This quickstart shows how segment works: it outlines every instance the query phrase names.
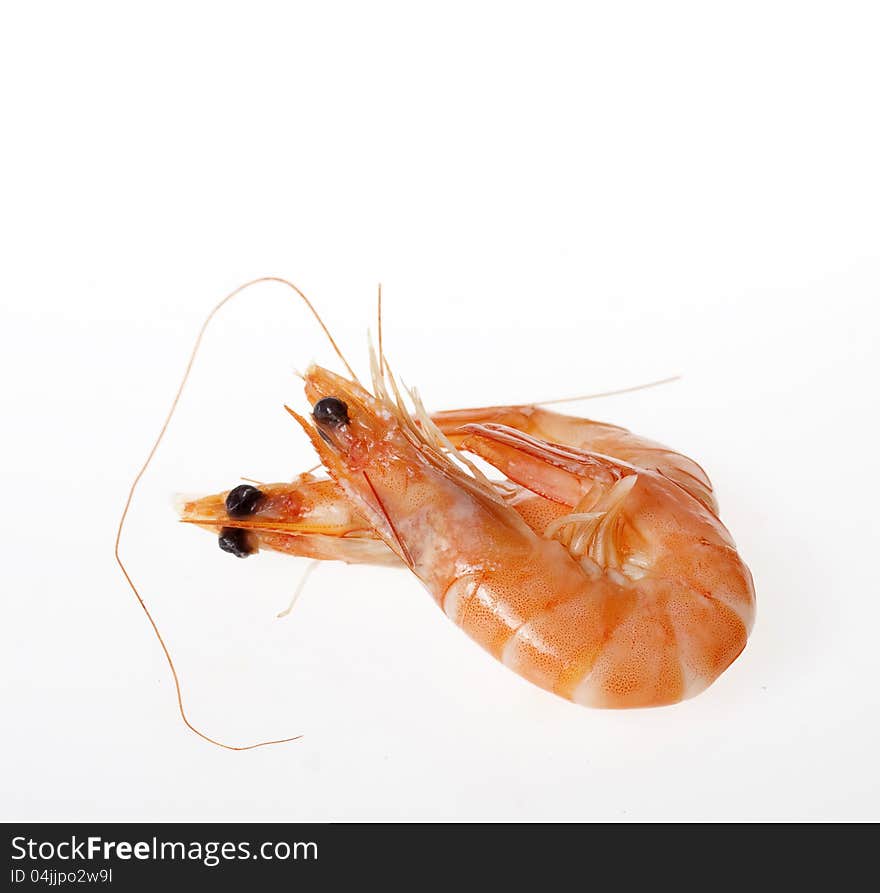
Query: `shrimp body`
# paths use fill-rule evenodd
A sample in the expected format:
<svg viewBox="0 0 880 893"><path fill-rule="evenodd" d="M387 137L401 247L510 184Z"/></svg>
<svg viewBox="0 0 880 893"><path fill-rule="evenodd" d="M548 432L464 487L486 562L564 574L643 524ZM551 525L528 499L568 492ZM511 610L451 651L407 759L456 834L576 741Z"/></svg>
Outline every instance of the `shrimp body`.
<svg viewBox="0 0 880 893"><path fill-rule="evenodd" d="M344 424L316 413L312 422L298 417L331 475L331 480L302 475L291 483L260 485L260 499L246 517L230 513L228 492L186 503L182 518L225 535L232 530L243 555L261 548L308 557L411 568L451 620L504 664L536 684L579 703L610 708L670 704L703 690L731 663L744 647L755 611L751 577L720 520L709 479L693 460L621 428L528 406L493 407L440 413L416 423L399 404L316 367L307 375L307 396L316 405L326 398L346 407ZM446 444L482 457L506 477L502 491L465 473L448 458Z"/></svg>
<svg viewBox="0 0 880 893"><path fill-rule="evenodd" d="M754 618L755 599L751 575L737 553L730 535L715 514L661 475L595 454L554 448L501 426L470 426L467 447L514 478L527 479L549 499L571 510L544 532L563 545L589 580L570 600L552 599L515 630L500 652L502 661L522 675L579 703L609 707L648 706L672 703L702 691L742 652Z"/></svg>
<svg viewBox="0 0 880 893"><path fill-rule="evenodd" d="M306 373L306 395L315 408L312 422L295 414L333 479L390 550L418 577L447 616L505 665L537 685L581 704L605 707L640 707L670 704L703 690L742 652L754 615L754 593L751 578L721 521L701 501L659 473L596 453L552 445L500 424L472 424L459 428L460 446L491 463L509 479L556 507L556 519L541 535L531 528L505 495L460 469L443 451L439 442L378 388L375 397L356 384L316 366ZM324 413L328 401L345 412Z"/></svg>

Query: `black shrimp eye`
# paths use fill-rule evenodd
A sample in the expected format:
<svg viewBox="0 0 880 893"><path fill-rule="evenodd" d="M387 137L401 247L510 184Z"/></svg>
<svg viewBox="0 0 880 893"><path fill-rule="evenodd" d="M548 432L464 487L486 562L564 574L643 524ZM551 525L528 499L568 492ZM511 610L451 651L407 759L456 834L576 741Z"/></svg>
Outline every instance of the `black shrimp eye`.
<svg viewBox="0 0 880 893"><path fill-rule="evenodd" d="M222 528L219 535L218 544L220 549L224 551L232 554L239 558L243 558L247 557L255 551L251 546L248 540L247 531L240 528Z"/></svg>
<svg viewBox="0 0 880 893"><path fill-rule="evenodd" d="M313 408L313 417L316 422L326 424L333 427L345 425L349 424L348 406L341 400L333 396L323 398L316 403Z"/></svg>
<svg viewBox="0 0 880 893"><path fill-rule="evenodd" d="M259 489L248 484L242 484L231 490L226 497L225 506L227 514L234 518L242 518L253 514L262 500L264 495Z"/></svg>

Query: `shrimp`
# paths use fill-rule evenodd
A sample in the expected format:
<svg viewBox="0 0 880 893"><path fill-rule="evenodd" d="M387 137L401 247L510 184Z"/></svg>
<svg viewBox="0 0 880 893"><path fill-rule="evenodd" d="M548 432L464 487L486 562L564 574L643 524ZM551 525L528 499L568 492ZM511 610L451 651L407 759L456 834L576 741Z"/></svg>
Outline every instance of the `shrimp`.
<svg viewBox="0 0 880 893"><path fill-rule="evenodd" d="M532 683L582 705L617 708L668 705L703 691L743 650L754 618L755 598L751 577L720 520L708 477L692 460L617 428L532 407L501 407L440 413L429 419L418 400L416 419L403 403L388 371L395 399L389 397L385 367L374 364L374 395L357 383L314 365L305 374L306 395L313 408L310 420L287 408L309 437L332 480L301 478L292 484L242 488L184 505L183 519L221 531L220 546L242 556L263 547L313 557L405 566L417 576L446 615L487 651ZM500 483L487 480L461 453L481 457L507 478Z"/></svg>
<svg viewBox="0 0 880 893"><path fill-rule="evenodd" d="M330 478L303 474L291 482L243 486L180 504L181 519L218 534L221 548L241 558L262 548L309 558L408 568L426 587L442 610L475 641L524 678L576 703L604 707L642 707L674 703L705 689L742 651L754 619L755 599L751 577L720 520L709 477L693 460L614 425L557 414L538 405L498 406L427 414L416 392L411 392L414 412L407 408L383 354L379 287L379 360L371 352L373 393L363 387L308 297L290 281L271 275L240 285L215 305L199 328L184 374L155 440L129 489L116 531L114 557L159 642L171 672L181 719L192 732L218 747L239 751L298 740L297 736L242 745L223 743L200 730L186 715L180 678L158 625L129 572L121 554L122 537L134 496L172 420L209 324L227 303L258 283L282 284L311 312L350 377L312 366L304 377L312 412L309 419L286 407L309 437ZM469 456L482 458L504 476L502 481L489 481Z"/></svg>

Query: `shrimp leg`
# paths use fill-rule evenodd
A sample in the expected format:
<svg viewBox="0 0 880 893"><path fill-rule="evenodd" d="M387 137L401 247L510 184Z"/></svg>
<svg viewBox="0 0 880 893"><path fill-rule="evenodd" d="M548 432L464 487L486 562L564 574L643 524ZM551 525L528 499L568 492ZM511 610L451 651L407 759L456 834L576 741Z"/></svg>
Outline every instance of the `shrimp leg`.
<svg viewBox="0 0 880 893"><path fill-rule="evenodd" d="M438 412L432 415L432 420L455 445L459 445L465 437L462 427L471 424L501 424L538 439L616 458L637 467L655 471L679 485L717 516L718 506L709 477L699 464L690 458L663 445L618 426L589 419L557 413L534 405L508 405Z"/></svg>

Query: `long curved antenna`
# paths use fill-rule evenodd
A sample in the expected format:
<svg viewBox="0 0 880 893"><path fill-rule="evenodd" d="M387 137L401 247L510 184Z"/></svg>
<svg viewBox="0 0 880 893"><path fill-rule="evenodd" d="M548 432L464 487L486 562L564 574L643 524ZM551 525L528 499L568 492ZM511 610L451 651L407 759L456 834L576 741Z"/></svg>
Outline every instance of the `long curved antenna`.
<svg viewBox="0 0 880 893"><path fill-rule="evenodd" d="M278 282L292 289L305 303L316 319L348 371L356 381L357 379L323 321L307 297L291 282L279 277L260 277L244 284L235 289L218 302L206 317L199 330L189 357L183 376L158 434L144 462L137 473L129 489L116 533L114 553L116 561L146 616L160 644L172 674L181 718L185 725L196 735L214 745L231 751L243 751L298 740L301 735L240 746L230 745L210 737L191 723L186 714L183 701L180 681L173 660L156 622L141 596L120 555L120 546L123 530L135 493L159 446L174 415L190 375L207 327L221 308L243 291L261 282Z"/></svg>
<svg viewBox="0 0 880 893"><path fill-rule="evenodd" d="M593 399L624 394L659 386L677 381L681 379L682 375L676 375L661 379L629 387L577 396L540 401L534 401L533 405L542 406Z"/></svg>

